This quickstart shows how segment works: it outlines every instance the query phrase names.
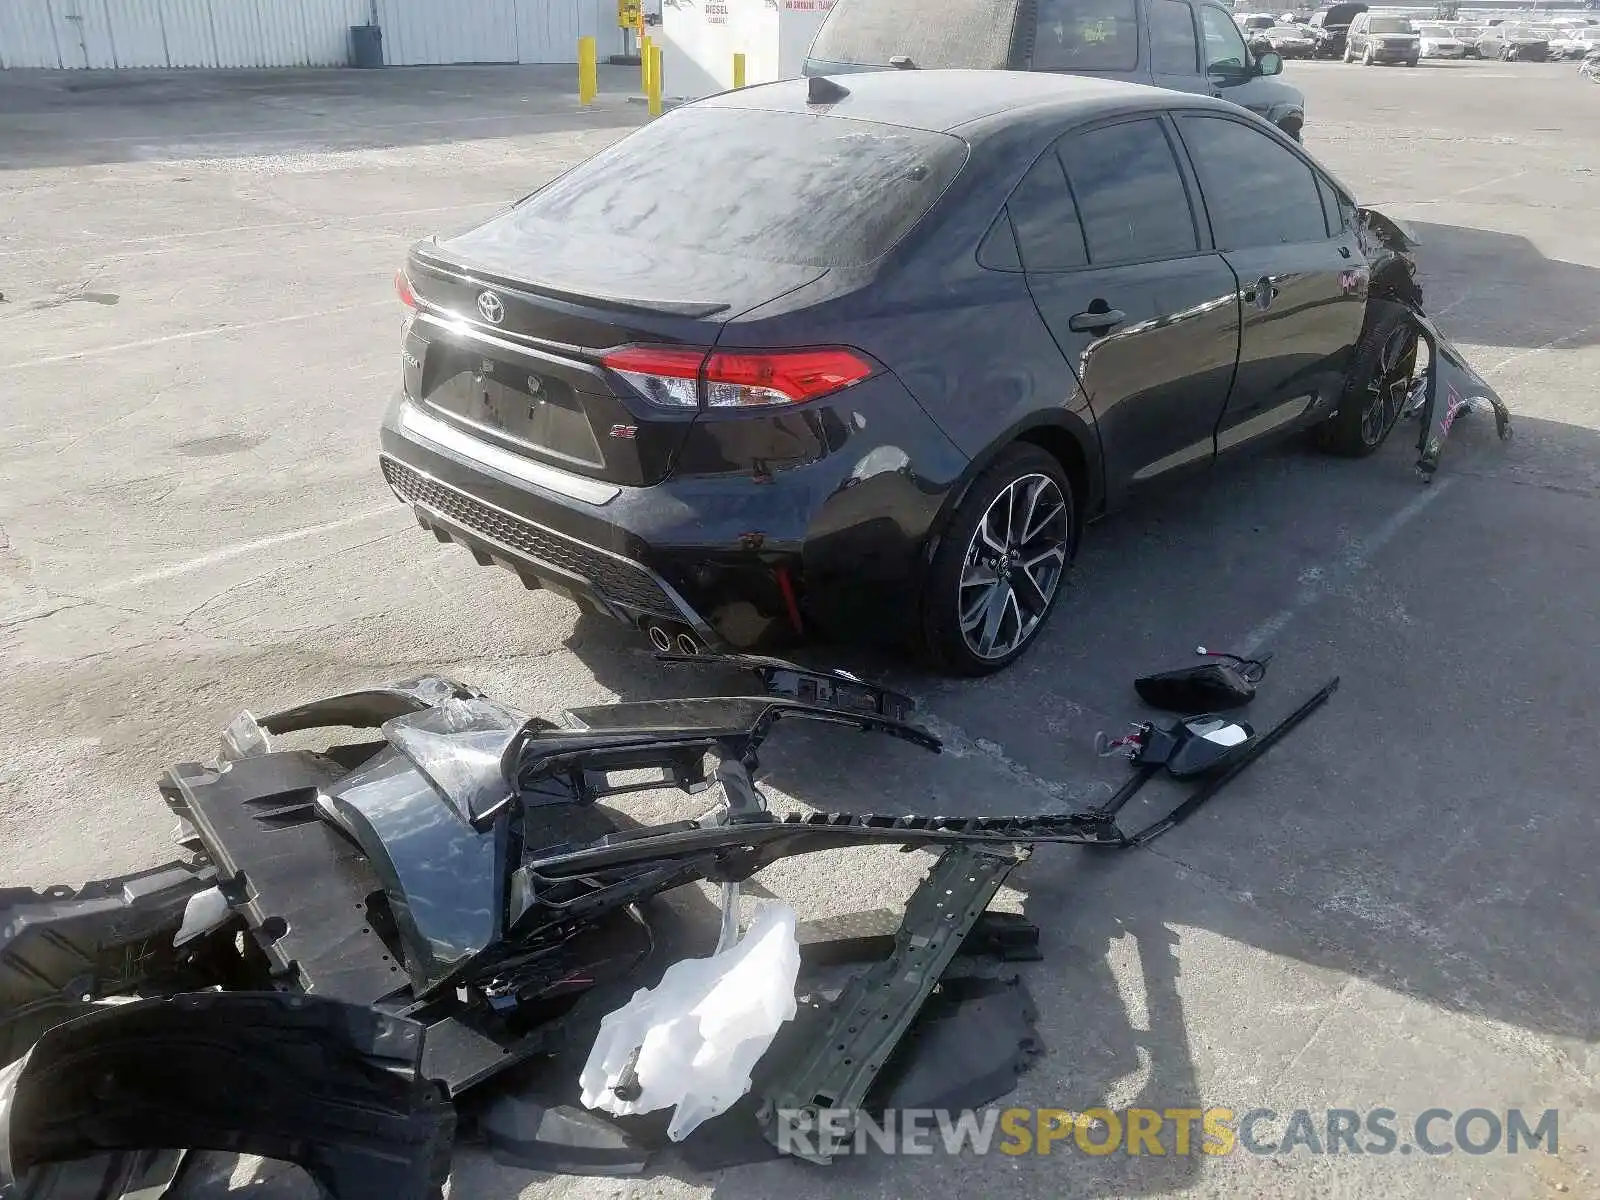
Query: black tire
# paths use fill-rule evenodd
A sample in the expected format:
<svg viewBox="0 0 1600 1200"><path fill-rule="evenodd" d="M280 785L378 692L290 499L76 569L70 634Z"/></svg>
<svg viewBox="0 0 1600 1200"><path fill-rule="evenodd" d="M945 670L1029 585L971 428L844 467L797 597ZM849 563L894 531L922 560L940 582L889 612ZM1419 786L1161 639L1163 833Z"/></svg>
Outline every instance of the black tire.
<svg viewBox="0 0 1600 1200"><path fill-rule="evenodd" d="M974 483L944 528L925 578L920 599L921 654L932 668L946 674L969 678L991 675L1014 662L1034 644L1059 600L1077 548L1079 502L1068 475L1056 458L1038 446L1020 442L1005 449ZM1029 591L1005 583L998 628L990 629L991 654L980 653L963 630L963 601L971 597L965 611L968 618L983 599L984 583L963 582L989 565L968 556L989 554L978 532L1009 488L1022 501L1035 490L1041 534L1028 545L1037 551L1059 540L1060 559L1041 612L1023 598ZM1012 552L1003 571L1007 579L1024 568L1020 550ZM1046 587L1032 573L1014 576L1029 582L1036 602ZM996 654L999 638L1014 631L1020 635L1012 647ZM1060 521L1048 504L1050 487L1061 504ZM1047 561L1035 569L1048 578L1051 563ZM1005 615L1007 603L1014 600L1015 619ZM972 632L982 642L984 629Z"/></svg>
<svg viewBox="0 0 1600 1200"><path fill-rule="evenodd" d="M1407 385L1415 368L1418 341L1416 327L1404 305L1388 300L1371 300L1365 328L1346 378L1346 385L1335 414L1315 430L1319 449L1341 457L1364 457L1378 450L1391 432L1404 405Z"/></svg>

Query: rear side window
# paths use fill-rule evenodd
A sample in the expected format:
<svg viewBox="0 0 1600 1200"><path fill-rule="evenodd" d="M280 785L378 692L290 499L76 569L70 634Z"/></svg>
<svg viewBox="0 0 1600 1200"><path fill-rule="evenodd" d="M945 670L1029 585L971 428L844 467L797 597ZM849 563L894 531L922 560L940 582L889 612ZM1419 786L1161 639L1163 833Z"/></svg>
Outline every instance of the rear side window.
<svg viewBox="0 0 1600 1200"><path fill-rule="evenodd" d="M636 130L526 199L518 207L519 221L549 223L558 233L609 235L682 250L817 267L847 267L866 263L886 253L926 214L966 161L966 142L947 134L831 117L738 108L681 108Z"/></svg>
<svg viewBox="0 0 1600 1200"><path fill-rule="evenodd" d="M1132 71L1138 65L1138 30L1136 0L1037 0L1038 15L1032 66L1036 71Z"/></svg>
<svg viewBox="0 0 1600 1200"><path fill-rule="evenodd" d="M1052 151L1041 157L1012 195L1008 207L1023 265L1028 271L1052 271L1084 266L1088 261L1078 215L1057 155Z"/></svg>
<svg viewBox="0 0 1600 1200"><path fill-rule="evenodd" d="M1199 73L1198 44L1192 11L1186 0L1150 0L1149 12L1152 73L1160 75L1194 76Z"/></svg>
<svg viewBox="0 0 1600 1200"><path fill-rule="evenodd" d="M1071 137L1061 142L1062 159L1082 223L1090 263L1097 266L1183 256L1199 250L1197 234L1184 182L1166 135L1158 119L1143 119L1098 128Z"/></svg>
<svg viewBox="0 0 1600 1200"><path fill-rule="evenodd" d="M1315 174L1305 162L1266 133L1223 117L1188 116L1181 118L1180 127L1200 180L1217 247L1224 250L1325 240L1329 236Z"/></svg>

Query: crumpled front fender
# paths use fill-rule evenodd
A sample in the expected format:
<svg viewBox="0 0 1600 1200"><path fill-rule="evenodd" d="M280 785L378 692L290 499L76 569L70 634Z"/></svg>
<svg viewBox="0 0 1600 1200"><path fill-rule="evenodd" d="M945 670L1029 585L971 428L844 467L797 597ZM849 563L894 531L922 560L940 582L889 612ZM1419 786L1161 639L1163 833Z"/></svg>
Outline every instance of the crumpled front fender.
<svg viewBox="0 0 1600 1200"><path fill-rule="evenodd" d="M1417 308L1412 308L1412 317L1429 351L1429 365L1423 377L1414 384L1405 412L1420 415L1417 470L1424 482L1429 482L1437 470L1443 447L1457 418L1467 412L1489 410L1494 413L1498 437L1505 442L1513 437L1510 411L1494 389L1466 360L1459 350L1438 329L1434 321Z"/></svg>

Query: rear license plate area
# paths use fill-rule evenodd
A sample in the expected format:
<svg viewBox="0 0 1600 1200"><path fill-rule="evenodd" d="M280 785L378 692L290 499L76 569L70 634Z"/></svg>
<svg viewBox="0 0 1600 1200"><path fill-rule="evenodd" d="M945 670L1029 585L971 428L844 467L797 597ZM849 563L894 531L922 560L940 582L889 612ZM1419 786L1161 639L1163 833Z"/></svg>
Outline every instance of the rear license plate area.
<svg viewBox="0 0 1600 1200"><path fill-rule="evenodd" d="M605 461L580 396L567 381L525 365L480 355L434 343L428 366L429 385L422 399L435 410L513 449L523 448L588 466L601 467Z"/></svg>

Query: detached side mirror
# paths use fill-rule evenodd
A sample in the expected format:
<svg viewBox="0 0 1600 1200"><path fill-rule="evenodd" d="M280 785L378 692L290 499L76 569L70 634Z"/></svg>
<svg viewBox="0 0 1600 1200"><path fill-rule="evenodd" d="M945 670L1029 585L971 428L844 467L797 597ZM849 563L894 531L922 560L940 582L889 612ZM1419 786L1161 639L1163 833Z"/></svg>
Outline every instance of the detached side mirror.
<svg viewBox="0 0 1600 1200"><path fill-rule="evenodd" d="M1260 54L1257 58L1256 64L1258 74L1264 77L1280 75L1283 69L1283 59L1278 53L1269 51Z"/></svg>

